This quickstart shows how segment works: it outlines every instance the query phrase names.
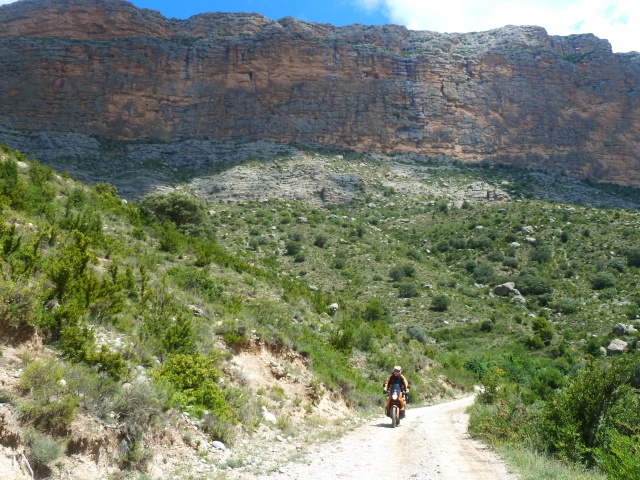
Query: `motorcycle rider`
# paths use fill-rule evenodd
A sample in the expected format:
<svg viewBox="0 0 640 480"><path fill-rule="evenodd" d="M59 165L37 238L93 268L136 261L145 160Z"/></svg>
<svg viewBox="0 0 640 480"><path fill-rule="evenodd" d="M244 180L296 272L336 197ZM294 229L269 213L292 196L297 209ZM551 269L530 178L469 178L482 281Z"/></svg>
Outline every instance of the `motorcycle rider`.
<svg viewBox="0 0 640 480"><path fill-rule="evenodd" d="M400 401L401 408L400 413L400 417L401 419L405 417L405 397L409 392L409 384L406 378L402 375L402 371L401 367L396 365L394 368L393 372L387 379L384 385L384 393L387 394L389 393L389 387L395 384L399 384L402 394ZM386 406L386 415L389 416L389 410L391 399L389 395Z"/></svg>

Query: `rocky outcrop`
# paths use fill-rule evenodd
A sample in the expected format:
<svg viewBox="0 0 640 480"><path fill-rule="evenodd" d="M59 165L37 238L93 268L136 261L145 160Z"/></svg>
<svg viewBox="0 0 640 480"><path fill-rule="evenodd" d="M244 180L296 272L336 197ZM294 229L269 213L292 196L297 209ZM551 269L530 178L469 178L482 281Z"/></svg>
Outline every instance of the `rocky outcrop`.
<svg viewBox="0 0 640 480"><path fill-rule="evenodd" d="M408 152L473 162L484 161L545 167L580 178L640 187L640 54L612 54L609 43L591 35L549 36L543 28L510 26L485 32L454 35L410 30L397 26L370 27L359 25L340 27L302 22L288 17L275 22L257 14L202 14L187 20L166 19L160 13L141 9L120 0L24 0L0 7L0 126L17 131L79 133L124 140L239 139L317 145L387 153Z"/></svg>

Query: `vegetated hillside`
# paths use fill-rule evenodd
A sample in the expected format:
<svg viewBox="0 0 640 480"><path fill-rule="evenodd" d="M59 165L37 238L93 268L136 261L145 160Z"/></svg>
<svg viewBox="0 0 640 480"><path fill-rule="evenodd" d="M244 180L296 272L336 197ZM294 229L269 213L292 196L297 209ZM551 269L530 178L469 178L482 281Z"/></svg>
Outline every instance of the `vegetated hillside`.
<svg viewBox="0 0 640 480"><path fill-rule="evenodd" d="M0 77L0 126L24 133L43 133L61 139L75 133L125 140L258 140L391 153L417 153L434 158L453 158L465 161L544 166L580 178L639 187L638 161L640 122L640 57L636 52L613 54L609 42L591 35L551 36L536 26L509 26L484 32L442 34L389 25L337 27L300 21L289 17L275 21L258 14L201 14L186 20L170 19L120 0L25 0L0 7L0 51L4 62Z"/></svg>
<svg viewBox="0 0 640 480"><path fill-rule="evenodd" d="M343 401L352 409L381 408L381 384L393 364L402 364L412 385L414 402L429 402L482 382L486 390L474 416L473 431L491 440L522 442L575 461L599 465L608 471L632 471L639 466L631 453L637 446L637 396L630 388L637 385L637 342L640 216L636 210L595 208L534 199L525 173L510 169L480 169L457 165L381 162L364 155L313 153L335 173L360 180L345 185L352 195L340 204L323 201L322 189L313 201L273 198L228 200L211 194L207 203L193 196L187 187L145 197L138 205L122 201L112 186L101 182L88 188L3 145L0 181L2 205L2 298L0 316L6 377L1 390L5 421L0 440L10 452L22 447L43 478L78 460L74 454L94 455L83 464L95 476L130 470L161 476L178 469L178 460L165 450L163 462L157 454L170 431L183 433L171 439L193 453L180 459L183 469L197 451L209 469L235 467L264 472L274 465L232 456L222 459L204 445L211 440L233 441L279 434L302 440L306 425L317 425L322 401ZM258 350L290 360L272 364L273 384L257 388L240 368L245 354ZM247 163L226 172L279 169L285 177L304 163L304 158ZM18 371L16 352L40 338L48 347L46 357L22 354L23 367ZM598 358L614 337L627 342L621 362ZM638 192L602 186L598 191L634 205ZM277 414L277 424L270 428L259 412L264 405ZM590 388L584 404L575 400L582 387ZM292 398L284 396L297 383L304 387ZM89 422L113 435L96 435Z"/></svg>

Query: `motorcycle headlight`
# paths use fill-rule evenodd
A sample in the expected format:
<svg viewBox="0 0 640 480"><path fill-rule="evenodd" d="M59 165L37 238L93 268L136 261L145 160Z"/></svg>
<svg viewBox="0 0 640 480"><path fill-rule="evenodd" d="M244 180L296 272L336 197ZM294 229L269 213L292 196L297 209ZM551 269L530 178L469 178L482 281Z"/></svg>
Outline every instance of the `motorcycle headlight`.
<svg viewBox="0 0 640 480"><path fill-rule="evenodd" d="M392 395L393 400L397 400L398 399L398 395L397 391L394 391Z"/></svg>

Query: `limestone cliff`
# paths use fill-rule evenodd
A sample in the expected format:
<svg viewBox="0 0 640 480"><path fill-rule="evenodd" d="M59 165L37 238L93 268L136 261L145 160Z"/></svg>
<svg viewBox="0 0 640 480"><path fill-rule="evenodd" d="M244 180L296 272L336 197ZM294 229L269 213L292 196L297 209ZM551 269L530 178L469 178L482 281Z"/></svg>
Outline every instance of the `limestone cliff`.
<svg viewBox="0 0 640 480"><path fill-rule="evenodd" d="M343 27L302 22L288 17L275 22L257 14L202 14L186 20L166 19L162 15L119 0L22 0L0 8L0 126L26 132L43 131L75 132L127 140L236 139L333 146L366 151L418 153L427 156L550 167L576 177L640 187L640 54L612 54L609 43L591 35L549 36L542 27L507 27L480 33L448 34L410 30L392 25L373 27L358 25Z"/></svg>

